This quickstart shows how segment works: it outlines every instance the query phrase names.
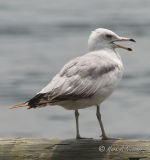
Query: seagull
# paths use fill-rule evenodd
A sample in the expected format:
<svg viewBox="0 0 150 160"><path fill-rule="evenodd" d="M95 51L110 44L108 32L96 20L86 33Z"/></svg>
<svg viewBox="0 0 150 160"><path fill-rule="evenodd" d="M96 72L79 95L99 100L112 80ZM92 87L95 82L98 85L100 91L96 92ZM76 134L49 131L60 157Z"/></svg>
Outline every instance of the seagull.
<svg viewBox="0 0 150 160"><path fill-rule="evenodd" d="M31 99L23 103L14 105L10 107L10 109L20 107L27 107L28 109L35 108L39 108L44 107L48 105L52 106L53 105L57 105L61 106L66 109L70 110L74 110L75 117L76 123L76 139L82 139L79 132L79 124L78 120L79 118L79 114L78 110L83 109L89 107L96 106L96 114L101 130L102 136L101 134L102 140L106 140L111 139L106 135L102 121L100 111L100 104L106 99L110 96L119 83L122 77L124 69L123 64L121 58L119 54L116 50L116 48L121 48L132 52L132 49L115 43L121 41L128 41L137 42L133 39L129 38L121 37L112 31L107 29L99 28L93 31L92 31L88 41L88 53L82 56L75 58L67 63L54 77L46 87L44 88Z"/></svg>

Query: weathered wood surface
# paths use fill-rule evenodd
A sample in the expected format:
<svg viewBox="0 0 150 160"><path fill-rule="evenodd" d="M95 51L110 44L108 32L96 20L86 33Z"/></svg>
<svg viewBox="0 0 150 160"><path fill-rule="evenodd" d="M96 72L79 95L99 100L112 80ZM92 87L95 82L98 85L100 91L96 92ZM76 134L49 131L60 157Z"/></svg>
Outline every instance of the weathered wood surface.
<svg viewBox="0 0 150 160"><path fill-rule="evenodd" d="M42 138L38 139L24 138L1 138L0 141L0 160L150 160L150 141L138 140L110 140L106 141L96 140L76 140L72 139L68 140L52 139L46 139Z"/></svg>

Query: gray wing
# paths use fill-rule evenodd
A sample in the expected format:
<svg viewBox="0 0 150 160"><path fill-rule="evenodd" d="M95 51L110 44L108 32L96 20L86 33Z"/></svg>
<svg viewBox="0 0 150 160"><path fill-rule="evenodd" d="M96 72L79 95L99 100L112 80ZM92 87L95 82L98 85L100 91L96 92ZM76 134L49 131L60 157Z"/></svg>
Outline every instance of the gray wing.
<svg viewBox="0 0 150 160"><path fill-rule="evenodd" d="M70 100L74 100L83 98L87 98L93 96L96 92L110 83L111 75L113 71L114 72L117 66L116 65L113 61L108 59L108 57L102 57L94 55L87 54L87 55L81 57L77 57L77 58L71 61L63 67L63 68L52 80L40 93L45 94L49 97L46 102L51 103L58 101Z"/></svg>

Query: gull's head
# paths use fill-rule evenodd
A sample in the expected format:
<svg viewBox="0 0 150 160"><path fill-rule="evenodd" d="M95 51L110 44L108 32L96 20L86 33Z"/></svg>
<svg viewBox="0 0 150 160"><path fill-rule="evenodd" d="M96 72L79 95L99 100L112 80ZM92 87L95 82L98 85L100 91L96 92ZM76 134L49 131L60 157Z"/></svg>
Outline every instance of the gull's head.
<svg viewBox="0 0 150 160"><path fill-rule="evenodd" d="M132 51L132 49L127 47L122 46L115 43L115 42L120 41L128 41L137 42L134 39L130 38L121 37L115 33L110 30L102 28L99 28L93 31L92 32L89 38L88 43L89 51L94 51L102 49L107 49L105 48L113 49L120 48L125 49L129 51Z"/></svg>

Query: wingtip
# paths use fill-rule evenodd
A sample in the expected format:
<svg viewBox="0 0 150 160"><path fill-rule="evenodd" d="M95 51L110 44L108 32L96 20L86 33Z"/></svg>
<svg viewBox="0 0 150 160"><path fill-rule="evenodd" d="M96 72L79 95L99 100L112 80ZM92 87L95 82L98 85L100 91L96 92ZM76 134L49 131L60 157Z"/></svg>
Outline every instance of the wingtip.
<svg viewBox="0 0 150 160"><path fill-rule="evenodd" d="M11 109L21 107L28 106L28 103L20 103L22 104L18 104L8 107L8 109Z"/></svg>
<svg viewBox="0 0 150 160"><path fill-rule="evenodd" d="M7 108L9 109L17 108L14 106L10 106L10 107Z"/></svg>

